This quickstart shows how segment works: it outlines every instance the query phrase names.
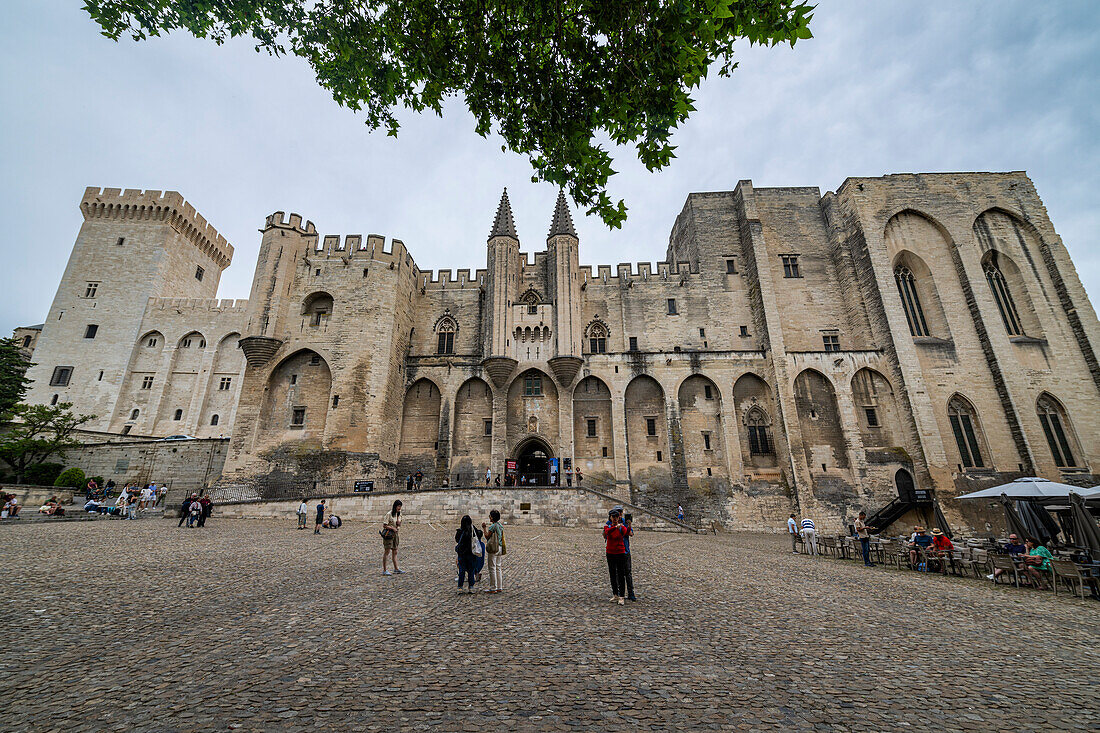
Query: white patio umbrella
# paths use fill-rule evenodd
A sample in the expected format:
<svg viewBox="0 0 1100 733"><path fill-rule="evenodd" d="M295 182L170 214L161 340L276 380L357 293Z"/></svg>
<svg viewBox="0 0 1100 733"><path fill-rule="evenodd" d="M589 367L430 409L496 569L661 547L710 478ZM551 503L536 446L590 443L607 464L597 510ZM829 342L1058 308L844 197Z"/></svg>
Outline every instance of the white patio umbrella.
<svg viewBox="0 0 1100 733"><path fill-rule="evenodd" d="M1100 492L1096 489L1086 489L1037 477L1022 477L1011 482L967 494L955 498L962 499L997 499L1003 494L1012 499L1029 499L1068 498L1070 492L1078 493L1085 492L1085 497L1091 497L1094 491L1100 497Z"/></svg>

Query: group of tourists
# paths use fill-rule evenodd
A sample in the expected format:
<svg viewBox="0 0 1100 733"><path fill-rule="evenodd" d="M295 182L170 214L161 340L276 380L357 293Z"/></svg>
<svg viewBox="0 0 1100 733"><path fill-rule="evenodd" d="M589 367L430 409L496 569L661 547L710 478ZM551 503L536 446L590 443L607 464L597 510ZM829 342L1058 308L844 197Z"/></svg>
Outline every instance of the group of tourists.
<svg viewBox="0 0 1100 733"><path fill-rule="evenodd" d="M10 493L0 492L0 519L14 518L17 517L21 508L15 495Z"/></svg>
<svg viewBox="0 0 1100 733"><path fill-rule="evenodd" d="M473 519L468 515L463 516L455 533L458 593L462 593L464 580L467 585L466 593L474 593L474 584L481 581L483 568L489 571L489 587L483 590L489 594L497 594L503 592L503 577L502 560L507 551L503 525L500 512L494 509L489 512L489 524L483 521L479 528L474 526Z"/></svg>
<svg viewBox="0 0 1100 733"><path fill-rule="evenodd" d="M206 522L212 514L213 502L209 495L194 492L182 501L179 512L179 522L177 527L182 527L186 521L188 528L205 527Z"/></svg>
<svg viewBox="0 0 1100 733"><path fill-rule="evenodd" d="M322 529L337 529L342 525L342 521L339 516L331 513L326 514L328 508L325 499L321 499L315 508L315 523L314 534L320 534ZM298 522L297 530L305 530L309 511L307 499L303 499L299 505L296 511Z"/></svg>
<svg viewBox="0 0 1100 733"><path fill-rule="evenodd" d="M418 470L413 474L406 475L406 491L420 490L422 487L424 476L423 471Z"/></svg>

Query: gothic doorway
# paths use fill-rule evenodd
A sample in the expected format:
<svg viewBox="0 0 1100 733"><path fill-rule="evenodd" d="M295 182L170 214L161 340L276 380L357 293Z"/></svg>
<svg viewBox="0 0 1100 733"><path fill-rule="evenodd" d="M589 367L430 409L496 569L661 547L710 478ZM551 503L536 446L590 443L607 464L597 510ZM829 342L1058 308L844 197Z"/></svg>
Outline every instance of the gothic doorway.
<svg viewBox="0 0 1100 733"><path fill-rule="evenodd" d="M515 453L517 462L517 477L521 484L532 485L549 485L549 460L554 455L548 444L538 438L530 438L518 445Z"/></svg>

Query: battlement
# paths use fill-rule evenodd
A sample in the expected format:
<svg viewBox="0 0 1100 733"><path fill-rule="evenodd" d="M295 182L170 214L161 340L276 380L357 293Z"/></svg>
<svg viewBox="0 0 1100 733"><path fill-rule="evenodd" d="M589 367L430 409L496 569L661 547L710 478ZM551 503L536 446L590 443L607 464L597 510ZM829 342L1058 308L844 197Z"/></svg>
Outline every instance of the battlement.
<svg viewBox="0 0 1100 733"><path fill-rule="evenodd" d="M484 269L477 269L472 276L470 269L460 269L454 272L448 269L436 271L417 271L417 283L420 288L445 289L466 289L477 290L484 285L488 272Z"/></svg>
<svg viewBox="0 0 1100 733"><path fill-rule="evenodd" d="M309 235L316 234L316 230L312 221L306 221L304 225L300 214L295 213L291 213L288 219L283 211L277 211L266 217L264 230L274 227L297 230L300 234Z"/></svg>
<svg viewBox="0 0 1100 733"><path fill-rule="evenodd" d="M146 221L161 221L170 225L223 269L230 265L234 250L233 246L187 202L178 191L168 191L88 187L83 195L80 207L85 220L94 219Z"/></svg>
<svg viewBox="0 0 1100 733"><path fill-rule="evenodd" d="M248 299L207 299L160 297L149 298L148 307L154 310L174 310L232 312L245 312L248 305Z"/></svg>
<svg viewBox="0 0 1100 733"><path fill-rule="evenodd" d="M699 274L698 268L693 268L686 262L672 263L668 262L619 263L613 274L612 265L597 265L593 274L593 265L581 265L579 270L582 286L587 286L590 282L599 285L631 287L650 282L664 282L675 281Z"/></svg>

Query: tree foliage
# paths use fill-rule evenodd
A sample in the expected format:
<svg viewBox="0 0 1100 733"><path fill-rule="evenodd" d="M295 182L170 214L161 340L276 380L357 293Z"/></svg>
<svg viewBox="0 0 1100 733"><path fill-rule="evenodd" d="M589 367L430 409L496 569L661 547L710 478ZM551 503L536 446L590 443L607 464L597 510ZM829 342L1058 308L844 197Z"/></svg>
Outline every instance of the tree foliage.
<svg viewBox="0 0 1100 733"><path fill-rule="evenodd" d="M22 482L28 469L45 462L54 456L63 458L66 451L80 444L71 436L78 428L96 416L78 415L71 413L72 403L61 403L55 406L18 404L5 415L5 431L0 436L0 459L12 469L17 482Z"/></svg>
<svg viewBox="0 0 1100 733"><path fill-rule="evenodd" d="M86 0L84 8L110 39L128 35L138 40L179 29L220 44L230 37L251 36L258 50L304 57L339 104L365 113L367 125L397 135L399 107L442 114L444 99L461 95L474 118L477 134L499 133L508 149L528 157L534 169L533 181L544 180L568 189L574 200L615 228L627 217L624 201L613 203L606 190L613 171L611 154L601 141L635 146L639 160L651 171L666 167L675 155L670 135L694 110L691 94L716 62L723 77L734 69L734 45L739 39L768 46L812 37L808 26L814 9L803 0Z"/></svg>
<svg viewBox="0 0 1100 733"><path fill-rule="evenodd" d="M84 489L87 483L85 474L83 470L77 467L70 467L59 474L53 483L54 486L61 487L66 487L76 489Z"/></svg>
<svg viewBox="0 0 1100 733"><path fill-rule="evenodd" d="M0 415L5 414L21 401L29 385L29 381L24 374L32 364L21 349L18 341L14 338L9 337L0 339Z"/></svg>

